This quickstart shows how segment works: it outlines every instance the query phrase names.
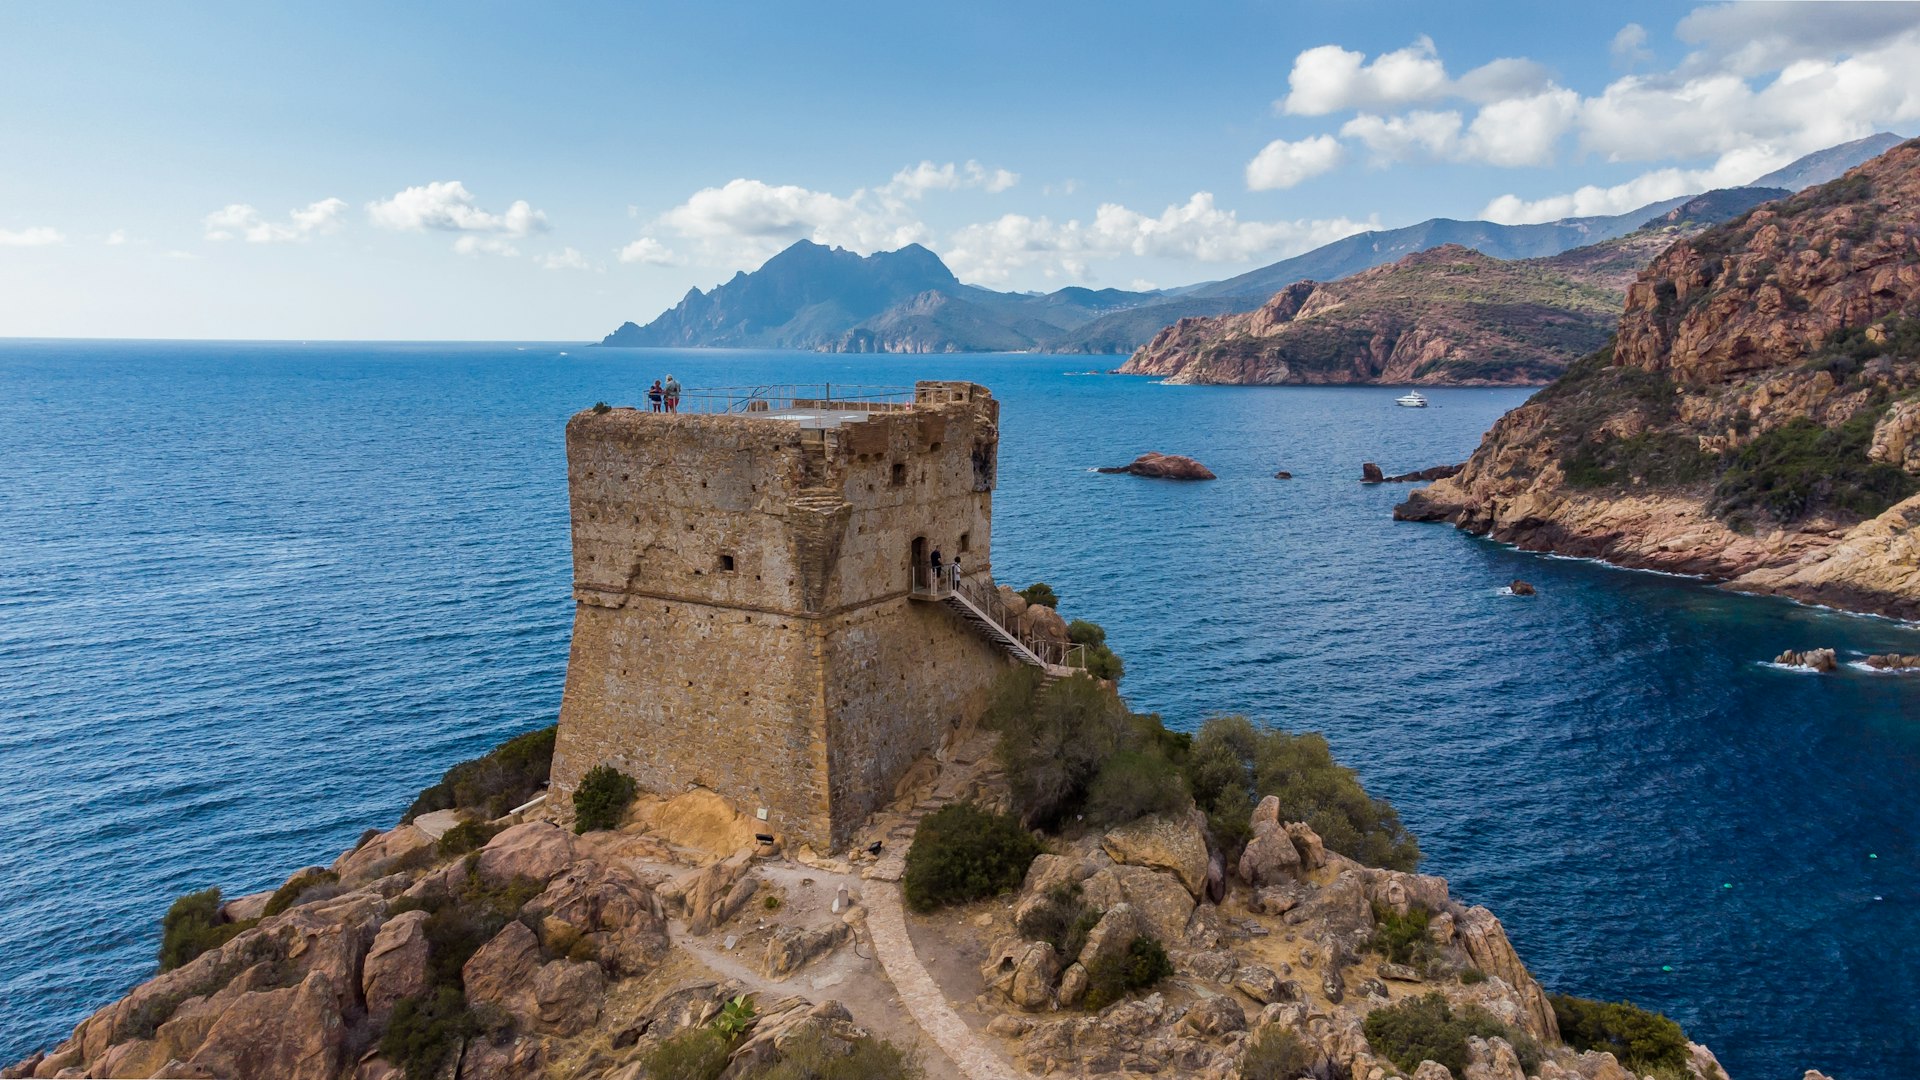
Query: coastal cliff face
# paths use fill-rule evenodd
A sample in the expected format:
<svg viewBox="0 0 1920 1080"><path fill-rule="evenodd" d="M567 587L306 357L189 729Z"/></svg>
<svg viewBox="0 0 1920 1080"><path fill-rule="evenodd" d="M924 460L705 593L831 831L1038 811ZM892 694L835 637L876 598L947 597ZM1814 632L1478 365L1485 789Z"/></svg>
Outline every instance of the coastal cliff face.
<svg viewBox="0 0 1920 1080"><path fill-rule="evenodd" d="M1402 519L1444 521L1531 549L1602 558L1624 565L1697 574L1728 581L1731 587L1905 617L1920 616L1920 578L1915 569L1920 483L1920 386L1920 141L1906 142L1837 180L1761 208L1666 250L1632 285L1614 344L1574 364L1558 381L1497 422L1460 474L1415 494L1395 512Z"/></svg>
<svg viewBox="0 0 1920 1080"><path fill-rule="evenodd" d="M1450 243L1333 283L1302 281L1288 286L1255 311L1222 317L1184 319L1163 330L1120 368L1123 373L1166 376L1173 383L1270 384L1388 383L1496 385L1542 383L1605 340L1619 303L1603 289L1528 262L1505 262Z"/></svg>

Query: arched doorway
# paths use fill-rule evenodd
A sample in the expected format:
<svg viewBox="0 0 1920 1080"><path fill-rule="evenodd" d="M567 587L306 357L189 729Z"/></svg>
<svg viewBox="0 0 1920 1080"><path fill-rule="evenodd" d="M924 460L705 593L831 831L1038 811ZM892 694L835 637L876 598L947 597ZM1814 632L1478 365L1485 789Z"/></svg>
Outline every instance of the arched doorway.
<svg viewBox="0 0 1920 1080"><path fill-rule="evenodd" d="M911 544L909 570L911 590L917 590L922 587L928 560L928 549L927 538L923 535L914 537Z"/></svg>

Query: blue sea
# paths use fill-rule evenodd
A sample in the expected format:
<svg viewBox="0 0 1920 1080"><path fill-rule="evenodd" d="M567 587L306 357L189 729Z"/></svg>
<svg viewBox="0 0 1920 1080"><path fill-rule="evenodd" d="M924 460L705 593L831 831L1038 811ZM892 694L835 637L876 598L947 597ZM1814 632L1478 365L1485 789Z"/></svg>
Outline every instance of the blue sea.
<svg viewBox="0 0 1920 1080"><path fill-rule="evenodd" d="M1396 409L1391 388L1183 388L1080 371L1112 360L1045 356L849 357L794 353L615 351L560 344L0 342L0 822L0 1060L54 1043L78 1020L153 972L158 919L175 894L217 884L231 895L269 887L387 824L448 765L556 717L572 618L563 421L596 400L631 404L668 371L689 386L782 382L907 384L918 378L971 378L1005 403L993 556L1001 581L1052 583L1070 614L1102 622L1127 663L1126 694L1179 728L1224 711L1324 733L1374 792L1392 800L1456 895L1491 906L1548 988L1660 1008L1717 1051L1736 1080L1796 1078L1810 1066L1848 1080L1903 1076L1920 1041L1916 780L1920 778L1920 676L1804 674L1766 666L1785 647L1920 652L1920 632L1899 624L1724 593L1696 582L1520 553L1443 527L1391 521L1404 486L1357 484L1363 460L1396 472L1462 459L1524 389L1432 390L1429 410ZM1189 485L1089 472L1151 450L1196 455L1221 479ZM1532 599L1502 594L1516 576L1539 587Z"/></svg>

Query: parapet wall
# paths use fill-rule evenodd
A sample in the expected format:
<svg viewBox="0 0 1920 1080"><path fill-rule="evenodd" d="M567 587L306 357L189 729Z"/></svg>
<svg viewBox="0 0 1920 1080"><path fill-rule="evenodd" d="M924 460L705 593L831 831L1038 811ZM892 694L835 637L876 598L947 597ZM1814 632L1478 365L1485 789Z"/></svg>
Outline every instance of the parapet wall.
<svg viewBox="0 0 1920 1080"><path fill-rule="evenodd" d="M997 471L997 404L983 388L964 383L921 383L913 408L811 427L770 414L672 415L623 410L578 413L568 424L569 489L573 523L576 618L553 773L555 790L564 797L594 764L611 763L653 791L671 795L695 785L714 789L750 813L765 807L770 831L823 848L840 848L867 813L884 804L911 761L978 714L992 681L1008 662L940 607L909 600L913 559L937 548L972 574L990 575L991 494Z"/></svg>

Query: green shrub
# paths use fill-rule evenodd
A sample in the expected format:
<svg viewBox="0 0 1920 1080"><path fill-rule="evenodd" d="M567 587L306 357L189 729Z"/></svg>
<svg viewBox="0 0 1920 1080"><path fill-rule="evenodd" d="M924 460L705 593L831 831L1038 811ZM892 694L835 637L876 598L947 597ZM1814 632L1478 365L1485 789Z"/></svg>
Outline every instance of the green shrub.
<svg viewBox="0 0 1920 1080"><path fill-rule="evenodd" d="M1124 662L1105 644L1085 649L1085 671L1094 678L1114 682L1119 681L1125 674Z"/></svg>
<svg viewBox="0 0 1920 1080"><path fill-rule="evenodd" d="M1125 824L1149 815L1180 813L1190 804L1187 786L1178 769L1155 749L1128 749L1115 753L1104 762L1089 787L1085 805L1085 817L1096 825L1109 828Z"/></svg>
<svg viewBox="0 0 1920 1080"><path fill-rule="evenodd" d="M1549 995L1563 1041L1577 1051L1598 1050L1611 1053L1628 1069L1641 1074L1670 1070L1684 1070L1689 1057L1687 1036L1676 1022L1661 1014L1639 1008L1628 1002L1609 1003L1560 994Z"/></svg>
<svg viewBox="0 0 1920 1080"><path fill-rule="evenodd" d="M1525 1072L1536 1073L1541 1059L1541 1048L1530 1036L1509 1028L1477 1004L1454 1009L1438 991L1421 997L1406 999L1368 1014L1363 1027L1369 1044L1403 1070L1412 1074L1422 1060L1433 1060L1447 1067L1457 1076L1464 1075L1468 1061L1467 1040L1471 1037L1506 1039L1513 1047Z"/></svg>
<svg viewBox="0 0 1920 1080"><path fill-rule="evenodd" d="M1088 987L1084 1003L1089 1010L1098 1010L1133 993L1148 989L1173 973L1173 965L1165 949L1157 939L1142 934L1133 939L1125 954L1100 958L1088 967Z"/></svg>
<svg viewBox="0 0 1920 1080"><path fill-rule="evenodd" d="M1335 763L1324 737L1316 733L1295 734L1256 725L1243 715L1210 717L1194 740L1184 768L1195 801L1207 814L1216 845L1233 859L1247 840L1252 807L1259 797L1271 794L1279 799L1281 821L1303 821L1314 829L1328 848L1371 866L1412 871L1419 861L1418 845L1388 802L1370 797L1353 771Z"/></svg>
<svg viewBox="0 0 1920 1080"><path fill-rule="evenodd" d="M438 1075L448 1056L458 1050L466 1039L481 1033L483 1025L467 1006L462 990L456 985L439 985L416 997L402 998L397 1002L379 1045L381 1056L404 1072L407 1080L431 1080Z"/></svg>
<svg viewBox="0 0 1920 1080"><path fill-rule="evenodd" d="M778 1061L747 1074L748 1080L922 1080L925 1074L915 1054L876 1037L856 1039L843 1050L837 1040L829 1041L816 1029L809 1028L794 1037L783 1047Z"/></svg>
<svg viewBox="0 0 1920 1080"><path fill-rule="evenodd" d="M617 828L638 791L632 778L603 763L585 773L573 796L575 814L574 831L582 834L592 831Z"/></svg>
<svg viewBox="0 0 1920 1080"><path fill-rule="evenodd" d="M278 888L269 899L263 910L263 916L270 917L281 913L296 905L304 893L319 886L335 884L339 881L338 874L329 869L309 868L297 873Z"/></svg>
<svg viewBox="0 0 1920 1080"><path fill-rule="evenodd" d="M446 809L462 809L486 819L498 818L532 798L549 780L557 727L550 726L514 737L481 757L461 762L447 769L440 782L422 791L401 819L409 823L421 814Z"/></svg>
<svg viewBox="0 0 1920 1080"><path fill-rule="evenodd" d="M1567 484L1576 488L1624 487L1637 482L1660 487L1681 487L1701 482L1711 477L1717 464L1715 456L1700 451L1697 437L1684 434L1661 432L1644 432L1624 439L1582 440L1563 460L1563 471Z"/></svg>
<svg viewBox="0 0 1920 1080"><path fill-rule="evenodd" d="M1270 1023L1260 1028L1248 1045L1238 1067L1238 1080L1291 1080L1310 1075L1321 1060L1320 1055L1308 1047L1293 1030L1277 1023Z"/></svg>
<svg viewBox="0 0 1920 1080"><path fill-rule="evenodd" d="M1105 760L1135 739L1129 710L1116 694L1093 679L1075 675L1038 689L1023 714L1014 706L993 713L1001 737L998 752L1010 785L1014 804L1027 826L1051 828L1080 809L1089 787ZM1014 676L1015 687L1033 684L1029 678Z"/></svg>
<svg viewBox="0 0 1920 1080"><path fill-rule="evenodd" d="M1074 643L1092 648L1104 646L1106 642L1106 631L1098 624L1084 619L1074 619L1067 624L1068 639Z"/></svg>
<svg viewBox="0 0 1920 1080"><path fill-rule="evenodd" d="M711 1022L711 1027L730 1043L740 1038L751 1026L755 1017L755 1007L746 994L740 994L727 1002Z"/></svg>
<svg viewBox="0 0 1920 1080"><path fill-rule="evenodd" d="M592 408L592 412L597 415L606 413L610 411L612 407L605 401L598 401Z"/></svg>
<svg viewBox="0 0 1920 1080"><path fill-rule="evenodd" d="M1401 916L1392 909L1376 903L1374 909L1376 927L1369 942L1369 949L1392 963L1424 967L1434 956L1433 944L1429 933L1431 913L1416 905L1410 907L1407 915Z"/></svg>
<svg viewBox="0 0 1920 1080"><path fill-rule="evenodd" d="M1464 985L1474 985L1485 982L1488 977L1485 972L1476 967L1469 966L1461 970L1459 974L1459 981Z"/></svg>
<svg viewBox="0 0 1920 1080"><path fill-rule="evenodd" d="M1712 512L1732 522L1762 517L1786 524L1821 510L1837 510L1863 518L1872 517L1920 489L1920 483L1896 466L1867 459L1878 411L1871 409L1836 427L1830 429L1802 416L1760 435L1731 454L1713 496Z"/></svg>
<svg viewBox="0 0 1920 1080"><path fill-rule="evenodd" d="M1035 604L1049 607L1057 610L1060 605L1058 596L1048 584L1037 582L1017 592L1030 606Z"/></svg>
<svg viewBox="0 0 1920 1080"><path fill-rule="evenodd" d="M1030 907L1019 918L1015 928L1025 940L1048 942L1053 945L1063 965L1077 961L1089 935L1104 913L1085 902L1081 886L1077 883L1056 885L1050 888L1041 902Z"/></svg>
<svg viewBox="0 0 1920 1080"><path fill-rule="evenodd" d="M506 826L478 821L463 821L448 829L437 842L436 849L441 858L465 854L483 847Z"/></svg>
<svg viewBox="0 0 1920 1080"><path fill-rule="evenodd" d="M909 905L917 911L929 911L939 907L992 896L1018 887L1041 847L1013 816L991 813L965 801L947 805L920 820L905 861L904 892Z"/></svg>
<svg viewBox="0 0 1920 1080"><path fill-rule="evenodd" d="M212 888L183 895L173 902L162 920L162 938L158 959L161 972L170 971L187 963L207 951L217 948L257 923L258 919L222 923L219 910L222 902L221 889Z"/></svg>
<svg viewBox="0 0 1920 1080"><path fill-rule="evenodd" d="M732 1049L732 1042L710 1027L701 1026L686 1029L666 1039L645 1057L645 1075L651 1080L716 1080L725 1069Z"/></svg>

